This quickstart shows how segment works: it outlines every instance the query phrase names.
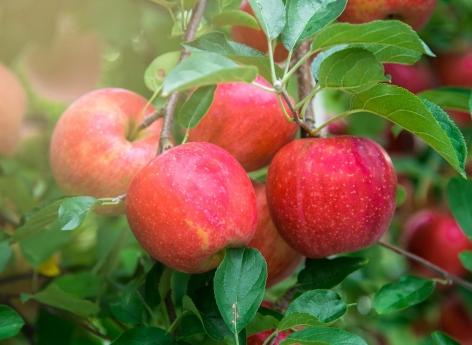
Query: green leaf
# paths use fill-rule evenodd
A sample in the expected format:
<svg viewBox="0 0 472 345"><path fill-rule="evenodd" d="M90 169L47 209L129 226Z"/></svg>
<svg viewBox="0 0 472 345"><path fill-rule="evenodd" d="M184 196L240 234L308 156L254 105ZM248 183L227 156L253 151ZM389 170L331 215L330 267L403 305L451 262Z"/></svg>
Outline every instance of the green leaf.
<svg viewBox="0 0 472 345"><path fill-rule="evenodd" d="M347 0L320 0L316 1L310 0L288 0L286 6L287 18L287 22L282 35L282 39L283 43L288 50L293 50L297 44L310 37L340 16L346 6Z"/></svg>
<svg viewBox="0 0 472 345"><path fill-rule="evenodd" d="M357 257L339 257L332 259L307 259L305 263L305 267L298 275L298 287L304 290L321 289L326 289L334 287L339 284L349 275L353 272L365 266L368 262L367 258Z"/></svg>
<svg viewBox="0 0 472 345"><path fill-rule="evenodd" d="M472 240L472 205L470 201L472 197L472 181L456 177L450 180L447 186L447 196L449 208L463 231L470 240Z"/></svg>
<svg viewBox="0 0 472 345"><path fill-rule="evenodd" d="M79 196L75 197L64 198L59 207L58 212L58 220L62 226L60 230L74 230L78 228L83 222L88 213L92 208L97 200L93 197L87 196Z"/></svg>
<svg viewBox="0 0 472 345"><path fill-rule="evenodd" d="M193 52L190 56L181 62L169 73L164 81L163 88L163 94L167 95L175 91L180 91L197 87L216 84L221 82L238 81L252 82L257 77L257 68L250 66L242 66L223 56L218 54L206 52Z"/></svg>
<svg viewBox="0 0 472 345"><path fill-rule="evenodd" d="M315 327L323 324L315 317L305 313L301 313L295 312L285 316L276 327L280 331L287 330L296 327Z"/></svg>
<svg viewBox="0 0 472 345"><path fill-rule="evenodd" d="M183 298L186 294L189 281L190 275L186 273L174 271L171 276L171 292L174 303L177 307L181 307L182 305Z"/></svg>
<svg viewBox="0 0 472 345"><path fill-rule="evenodd" d="M286 312L286 316L296 313L307 314L313 316L321 322L328 323L337 320L346 313L347 307L341 297L335 292L331 290L312 290L304 293L291 302Z"/></svg>
<svg viewBox="0 0 472 345"><path fill-rule="evenodd" d="M25 301L33 299L40 303L62 309L83 317L88 317L98 313L99 309L97 305L87 300L81 299L70 293L65 292L57 284L49 284L45 289L33 295L22 295L22 300Z"/></svg>
<svg viewBox="0 0 472 345"><path fill-rule="evenodd" d="M214 94L216 87L215 85L211 85L202 87L193 92L191 96L188 98L180 109L177 115L177 121L179 125L185 128L193 128L197 126L207 112L210 107L212 103L214 98Z"/></svg>
<svg viewBox="0 0 472 345"><path fill-rule="evenodd" d="M443 87L435 89L424 91L418 94L420 97L425 98L447 110L457 110L467 112L469 112L469 100L472 96L472 90L470 89L454 87Z"/></svg>
<svg viewBox="0 0 472 345"><path fill-rule="evenodd" d="M376 294L374 298L373 305L377 313L382 314L386 314L399 311L405 309L422 302L428 298L433 293L435 286L435 282L433 281L411 276L402 276L399 281L388 284L382 287Z"/></svg>
<svg viewBox="0 0 472 345"><path fill-rule="evenodd" d="M0 244L0 273L4 271L10 260L12 256L12 252L9 241L1 241Z"/></svg>
<svg viewBox="0 0 472 345"><path fill-rule="evenodd" d="M174 51L165 53L155 58L147 68L144 74L144 80L145 84L151 91L155 92L161 89L163 83L168 73L178 64L180 57L180 51Z"/></svg>
<svg viewBox="0 0 472 345"><path fill-rule="evenodd" d="M215 297L218 308L228 328L235 334L239 333L252 319L255 315L262 301L264 295L267 276L267 265L263 257L256 249L248 248L228 248L223 260L217 268L214 279L214 285Z"/></svg>
<svg viewBox="0 0 472 345"><path fill-rule="evenodd" d="M464 251L459 254L459 256L461 261L464 267L468 270L472 272L472 251Z"/></svg>
<svg viewBox="0 0 472 345"><path fill-rule="evenodd" d="M19 333L24 324L24 322L20 315L14 310L8 306L4 305L0 305L0 340L4 340L15 336Z"/></svg>
<svg viewBox="0 0 472 345"><path fill-rule="evenodd" d="M280 343L280 345L288 345L292 344L303 345L368 345L361 337L343 330L335 328L320 327L318 328L310 328L295 332L289 335L285 340Z"/></svg>
<svg viewBox="0 0 472 345"><path fill-rule="evenodd" d="M386 80L384 73L383 65L377 61L375 57L370 51L359 48L350 48L335 52L324 59L319 66L319 71L313 70L314 76L321 87L339 89L351 93L360 92L368 89L381 82ZM315 62L312 66L316 66Z"/></svg>
<svg viewBox="0 0 472 345"><path fill-rule="evenodd" d="M250 14L244 11L240 10L228 10L220 13L212 18L212 22L216 27L221 26L241 26L248 27L254 29L260 29L259 25L256 19Z"/></svg>
<svg viewBox="0 0 472 345"><path fill-rule="evenodd" d="M436 331L431 334L431 340L433 345L460 345L459 343L447 335L439 331Z"/></svg>
<svg viewBox="0 0 472 345"><path fill-rule="evenodd" d="M129 324L136 325L140 324L144 321L146 310L143 298L136 284L131 284L126 287L121 293L116 296L109 306L110 310L115 317L122 322Z"/></svg>
<svg viewBox="0 0 472 345"><path fill-rule="evenodd" d="M78 273L66 274L54 280L52 283L58 286L62 290L75 296L79 298L85 298L96 297L99 293L102 286L103 282L102 278L90 272L82 272Z"/></svg>
<svg viewBox="0 0 472 345"><path fill-rule="evenodd" d="M111 345L174 345L175 343L172 337L162 329L155 327L147 327L143 326L130 329L121 334L118 338L111 343Z"/></svg>
<svg viewBox="0 0 472 345"><path fill-rule="evenodd" d="M209 52L231 57L235 56L262 57L263 55L261 52L257 50L240 43L229 40L227 38L223 33L219 32L213 32L203 35L196 39L183 45L191 51Z"/></svg>
<svg viewBox="0 0 472 345"><path fill-rule="evenodd" d="M351 99L351 109L357 112L367 112L380 116L389 120L418 136L434 149L450 163L461 175L465 176L464 170L466 155L466 147L464 139L460 132L444 111L437 106L426 100L423 101L408 91L397 86L386 84L379 84L368 90L354 95Z"/></svg>
<svg viewBox="0 0 472 345"><path fill-rule="evenodd" d="M280 34L284 28L285 24L285 9L284 4L282 0L249 0L249 3L261 27L265 33L269 40L273 40L277 38Z"/></svg>
<svg viewBox="0 0 472 345"><path fill-rule="evenodd" d="M423 54L428 54L428 49L425 48L423 41L419 38L418 34L407 25L397 20L389 20L387 21L375 21L363 24L358 24L338 23L330 25L318 33L313 41L312 49L327 49L337 45L349 45L355 47L360 47L368 50L372 52L380 62L386 62L412 64L419 60Z"/></svg>

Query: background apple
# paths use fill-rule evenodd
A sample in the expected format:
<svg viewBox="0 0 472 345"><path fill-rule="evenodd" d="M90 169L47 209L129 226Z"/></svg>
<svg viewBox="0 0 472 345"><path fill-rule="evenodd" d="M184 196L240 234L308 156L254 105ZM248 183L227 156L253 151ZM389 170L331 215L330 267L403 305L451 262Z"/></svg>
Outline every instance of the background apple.
<svg viewBox="0 0 472 345"><path fill-rule="evenodd" d="M455 86L472 87L472 48L469 48L441 55L435 60L435 65L438 77L443 84L449 86Z"/></svg>
<svg viewBox="0 0 472 345"><path fill-rule="evenodd" d="M266 37L264 33L261 29L255 29L243 26L233 26L231 33L234 40L247 45L262 52L267 53L268 49L268 43ZM274 56L275 62L281 62L285 60L288 56L288 52L281 42L275 45ZM243 0L240 9L252 15L253 15L253 12L248 0Z"/></svg>
<svg viewBox="0 0 472 345"><path fill-rule="evenodd" d="M300 263L303 258L297 252L288 245L278 232L271 218L267 204L266 189L264 184L253 182L255 188L258 213L258 223L255 236L249 244L249 246L256 248L263 254L268 266L268 272L267 285L270 286L288 277Z"/></svg>
<svg viewBox="0 0 472 345"><path fill-rule="evenodd" d="M273 333L273 330L266 330L268 331L261 332L253 335L249 337L247 341L247 345L261 345L265 344L266 339ZM289 336L291 332L286 331L282 331L269 343L273 345L278 345L285 339Z"/></svg>
<svg viewBox="0 0 472 345"><path fill-rule="evenodd" d="M355 23L363 23L375 20L388 19L399 19L412 26L416 31L424 26L431 16L437 0L349 0L345 10L341 16L340 21Z"/></svg>
<svg viewBox="0 0 472 345"><path fill-rule="evenodd" d="M452 274L460 276L465 276L467 272L460 262L458 255L462 251L472 249L472 244L467 238L458 225L452 216L442 211L432 210L423 210L413 215L406 224L403 236L403 240L407 249L413 253L422 257L432 262ZM413 264L414 269L428 276L432 275L431 271Z"/></svg>
<svg viewBox="0 0 472 345"><path fill-rule="evenodd" d="M472 315L465 307L463 303L458 296L453 296L452 298L448 298L441 306L440 328L455 339L459 341L461 345L472 345Z"/></svg>
<svg viewBox="0 0 472 345"><path fill-rule="evenodd" d="M219 84L216 89L213 102L208 112L197 126L190 131L189 141L204 141L213 143L225 149L239 161L247 171L256 170L268 164L277 151L284 145L293 139L297 130L297 126L286 119L274 93L270 93L250 84L239 82ZM255 81L266 86L270 86L261 76Z"/></svg>
<svg viewBox="0 0 472 345"><path fill-rule="evenodd" d="M139 242L152 257L177 270L192 273L204 272L215 268L224 254L224 249L228 246L234 247L247 245L254 236L257 224L257 209L254 189L244 169L229 153L217 146L209 143L188 143L176 147L158 156L135 176L128 191L126 202L126 212L130 226Z"/></svg>
<svg viewBox="0 0 472 345"><path fill-rule="evenodd" d="M58 184L67 194L78 195L91 195L97 197L114 197L126 192L131 181L135 174L149 162L155 156L162 124L162 120L157 121L147 128L136 134L133 133L145 116L153 112L153 108L147 105L146 99L132 92L122 89L107 88L94 91L83 96L73 103L64 113L58 122L53 132L50 147L50 161L52 172Z"/></svg>
<svg viewBox="0 0 472 345"><path fill-rule="evenodd" d="M319 258L339 253L354 251L368 246L376 241L388 228L395 209L396 175L389 157L379 145L368 139L346 136L330 138L297 140L287 145L276 154L269 168L267 183L267 196L272 218L282 236L298 252L308 257Z"/></svg>
<svg viewBox="0 0 472 345"><path fill-rule="evenodd" d="M14 153L19 143L22 121L26 111L27 103L26 96L23 88L16 76L5 66L0 63L0 149L0 155L10 155Z"/></svg>
<svg viewBox="0 0 472 345"><path fill-rule="evenodd" d="M385 74L391 75L391 81L392 83L407 89L415 94L428 89L434 88L435 84L433 73L427 62L419 62L414 65L390 64L384 64Z"/></svg>

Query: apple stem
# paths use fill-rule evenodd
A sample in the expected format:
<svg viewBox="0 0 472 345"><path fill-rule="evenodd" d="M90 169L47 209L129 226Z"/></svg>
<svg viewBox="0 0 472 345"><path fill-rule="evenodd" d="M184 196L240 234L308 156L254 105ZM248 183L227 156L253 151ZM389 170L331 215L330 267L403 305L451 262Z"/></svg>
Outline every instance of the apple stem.
<svg viewBox="0 0 472 345"><path fill-rule="evenodd" d="M288 107L292 115L293 120L305 131L311 136L314 136L312 135L314 131L300 118L298 113L291 102L289 97L286 91L284 89L281 93L281 95Z"/></svg>
<svg viewBox="0 0 472 345"><path fill-rule="evenodd" d="M136 131L138 133L143 130L147 128L151 125L157 120L162 117L163 114L160 112L154 111L154 112L144 118L143 122L140 124Z"/></svg>
<svg viewBox="0 0 472 345"><path fill-rule="evenodd" d="M438 274L445 280L447 285L455 284L472 291L472 282L467 281L446 271L440 267L429 261L423 258L401 248L385 241L381 240L378 242L382 246L396 253L406 257L422 265L427 268L433 272Z"/></svg>
<svg viewBox="0 0 472 345"><path fill-rule="evenodd" d="M180 93L174 91L170 96L164 111L164 121L160 136L159 148L158 149L158 154L162 153L174 147L172 131L174 121L175 111L180 97ZM204 13L207 4L207 0L199 0L193 9L192 14L184 35L184 43L194 39ZM187 49L183 48L181 52L180 61L186 58L190 53Z"/></svg>
<svg viewBox="0 0 472 345"><path fill-rule="evenodd" d="M298 86L298 90L300 99L303 99L308 96L311 92L313 88L313 78L312 78L310 65L308 61L305 61L300 67L297 71ZM307 102L306 111L304 117L304 122L309 130L302 129L301 137L307 137L311 136L312 130L315 125L315 118L311 98ZM310 50L310 42L306 41L299 46L295 52L295 59L298 60L302 59Z"/></svg>

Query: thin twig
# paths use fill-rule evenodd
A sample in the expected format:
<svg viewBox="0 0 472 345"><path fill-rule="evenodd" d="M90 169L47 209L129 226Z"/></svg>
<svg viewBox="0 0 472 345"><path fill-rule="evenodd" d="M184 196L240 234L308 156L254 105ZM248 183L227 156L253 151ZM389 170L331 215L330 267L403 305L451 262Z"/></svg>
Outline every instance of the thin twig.
<svg viewBox="0 0 472 345"><path fill-rule="evenodd" d="M380 239L379 244L388 249L396 253L404 256L420 264L428 269L433 272L439 275L449 283L447 284L455 284L472 291L472 282L467 281L450 273L446 271L440 267L425 259L401 248L385 241L381 240Z"/></svg>
<svg viewBox="0 0 472 345"><path fill-rule="evenodd" d="M166 309L169 319L170 323L173 324L177 318L174 306L171 295L170 291L169 291L164 300Z"/></svg>
<svg viewBox="0 0 472 345"><path fill-rule="evenodd" d="M303 99L308 96L311 92L313 88L313 80L311 74L311 70L310 65L308 61L304 62L297 71L298 86L298 90L300 99ZM302 129L302 137L309 137L315 125L315 116L312 105L311 99L309 99L305 114L304 115L304 122L310 130L308 131ZM307 41L301 44L297 49L295 53L295 60L299 60L303 58L310 50L310 42Z"/></svg>
<svg viewBox="0 0 472 345"><path fill-rule="evenodd" d="M291 113L294 120L302 129L303 130L310 134L311 137L313 130L300 118L298 113L295 109L286 91L282 91L281 94Z"/></svg>
<svg viewBox="0 0 472 345"><path fill-rule="evenodd" d="M170 96L164 111L164 121L160 136L159 148L158 149L158 154L166 151L173 147L173 140L172 131L176 107L180 97L180 93L174 91ZM208 0L199 0L195 7L193 8L191 17L184 35L184 41L187 42L194 39L199 25L203 16L204 11ZM180 60L184 59L191 53L184 48L181 53Z"/></svg>
<svg viewBox="0 0 472 345"><path fill-rule="evenodd" d="M162 113L160 112L154 111L154 112L144 118L143 122L141 123L137 129L137 133L138 132L147 128L152 125L155 121L162 117Z"/></svg>

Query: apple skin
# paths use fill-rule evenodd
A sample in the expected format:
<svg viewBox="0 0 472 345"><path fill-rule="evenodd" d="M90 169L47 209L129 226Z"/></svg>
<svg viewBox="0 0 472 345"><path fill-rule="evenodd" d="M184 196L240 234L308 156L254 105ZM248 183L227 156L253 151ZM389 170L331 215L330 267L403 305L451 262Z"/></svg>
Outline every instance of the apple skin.
<svg viewBox="0 0 472 345"><path fill-rule="evenodd" d="M272 221L267 203L266 188L264 184L253 182L256 194L258 214L258 223L255 235L249 245L259 250L266 260L268 267L268 273L267 286L271 286L291 275L303 259L295 250L290 247L280 235Z"/></svg>
<svg viewBox="0 0 472 345"><path fill-rule="evenodd" d="M368 139L349 136L340 136L331 138L315 138L296 140L282 148L274 158L269 168L267 182L267 196L272 218L282 236L290 246L303 255L312 258L321 258L335 254L354 251L367 247L379 239L388 228L395 209L395 198L397 178L390 159L383 149L376 143Z"/></svg>
<svg viewBox="0 0 472 345"><path fill-rule="evenodd" d="M462 265L457 255L463 251L472 249L472 242L469 241L453 217L447 213L438 210L430 209L418 211L406 223L402 239L406 249L419 256L437 265L452 274L463 277L468 273ZM412 267L418 272L427 276L431 276L432 272L423 267L412 263Z"/></svg>
<svg viewBox="0 0 472 345"><path fill-rule="evenodd" d="M419 62L414 65L390 64L384 64L385 73L391 76L392 83L407 89L411 92L415 94L428 89L434 88L435 82L432 72L427 64L423 62Z"/></svg>
<svg viewBox="0 0 472 345"><path fill-rule="evenodd" d="M0 64L0 141L0 155L4 155L8 156L14 154L18 146L20 139L20 134L22 123L26 110L27 104L25 92L17 77L5 66Z"/></svg>
<svg viewBox="0 0 472 345"><path fill-rule="evenodd" d="M50 163L55 180L65 193L72 195L90 195L96 197L113 197L126 193L132 179L156 154L162 124L162 120L157 121L141 132L135 140L130 140L126 137L131 128L140 124L145 116L153 112L153 108L149 107L143 112L147 103L146 99L128 90L112 88L108 88L89 92L71 104L59 120L53 132L50 147ZM116 208L112 208L109 213L120 213Z"/></svg>
<svg viewBox="0 0 472 345"><path fill-rule="evenodd" d="M189 141L201 141L213 143L223 148L233 155L243 166L248 171L256 170L268 164L278 150L293 139L297 130L296 124L288 121L279 105L276 95L249 84L240 82L219 84L216 89L213 102L207 113L196 127L190 130ZM256 81L261 84L269 86L268 82L259 76Z"/></svg>
<svg viewBox="0 0 472 345"><path fill-rule="evenodd" d="M411 26L416 30L421 29L428 21L432 14L436 4L436 0L349 0L346 7L339 20L343 22L356 23L364 23L376 20L388 19L393 18L401 20Z"/></svg>
<svg viewBox="0 0 472 345"><path fill-rule="evenodd" d="M441 55L436 59L435 64L437 75L443 85L452 86L467 87L472 88L472 47L465 50Z"/></svg>
<svg viewBox="0 0 472 345"><path fill-rule="evenodd" d="M231 33L233 39L236 41L247 45L262 52L267 53L268 49L268 43L266 37L264 33L261 29L255 29L243 26L233 26ZM288 53L287 49L281 43L277 43L275 47L274 52L274 60L277 62L281 62L287 59ZM250 14L254 16L254 14L248 0L243 0L239 9Z"/></svg>
<svg viewBox="0 0 472 345"><path fill-rule="evenodd" d="M226 150L209 143L188 143L176 147L158 156L135 176L127 193L126 212L129 224L139 242L149 254L157 260L176 270L189 273L201 273L215 268L223 257L225 247L237 247L247 245L254 236L257 224L257 212L255 192L250 180L243 168Z"/></svg>
<svg viewBox="0 0 472 345"><path fill-rule="evenodd" d="M253 335L247 338L247 345L263 345L265 340L273 333L273 330L268 330ZM270 344L277 345L278 345L285 339L289 336L291 332L285 331L283 331L278 334L274 340L270 342Z"/></svg>
<svg viewBox="0 0 472 345"><path fill-rule="evenodd" d="M472 317L471 313L467 311L460 299L456 296L454 296L443 303L441 307L440 329L455 339L459 341L461 345L472 345Z"/></svg>

